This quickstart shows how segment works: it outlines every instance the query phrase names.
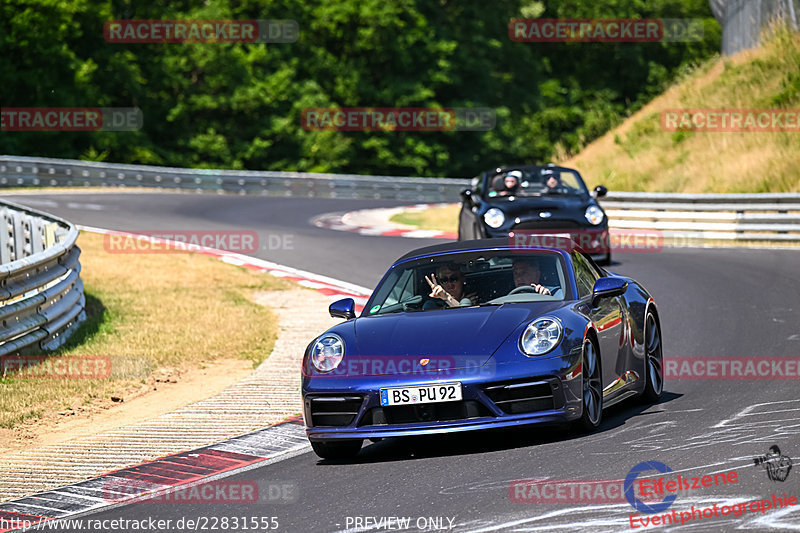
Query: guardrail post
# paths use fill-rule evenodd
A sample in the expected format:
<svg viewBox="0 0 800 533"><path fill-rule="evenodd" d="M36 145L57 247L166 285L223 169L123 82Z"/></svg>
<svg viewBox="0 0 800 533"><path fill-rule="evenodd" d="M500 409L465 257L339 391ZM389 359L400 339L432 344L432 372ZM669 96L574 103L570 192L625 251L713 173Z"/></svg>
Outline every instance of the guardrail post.
<svg viewBox="0 0 800 533"><path fill-rule="evenodd" d="M8 209L3 207L0 211L0 264L5 264L12 261L13 253L13 223Z"/></svg>

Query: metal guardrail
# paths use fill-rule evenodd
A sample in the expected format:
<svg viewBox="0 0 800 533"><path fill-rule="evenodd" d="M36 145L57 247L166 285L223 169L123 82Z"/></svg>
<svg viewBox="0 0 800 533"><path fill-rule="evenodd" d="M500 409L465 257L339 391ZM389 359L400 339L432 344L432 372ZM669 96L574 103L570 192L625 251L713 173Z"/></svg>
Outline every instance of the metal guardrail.
<svg viewBox="0 0 800 533"><path fill-rule="evenodd" d="M800 193L733 194L618 193L610 193L601 203L609 218L611 227L621 229L643 229L660 231L667 237L708 240L783 241L800 241Z"/></svg>
<svg viewBox="0 0 800 533"><path fill-rule="evenodd" d="M3 201L0 205L0 298L0 356L13 354L25 348L52 350L62 345L79 323L85 319L85 298L80 274L79 249L75 243L79 233L74 225L64 220L42 212L12 203Z"/></svg>
<svg viewBox="0 0 800 533"><path fill-rule="evenodd" d="M469 179L374 176L288 172L187 169L15 156L0 156L0 188L35 186L78 187L88 186L111 187L140 187L218 192L279 197L311 197L400 200L416 203L457 202L459 192L470 184ZM747 194L689 194L612 192L600 201L610 217L612 228L659 230L667 237L698 239L764 241L800 241L800 194L783 193Z"/></svg>
<svg viewBox="0 0 800 533"><path fill-rule="evenodd" d="M388 199L437 202L448 201L458 197L458 192L469 184L469 180L444 178L428 179L404 177L288 172L193 169L87 162L83 161L13 156L0 156L0 188L35 186L78 187L86 186L139 187L225 192L266 196L289 197L293 196L362 199Z"/></svg>

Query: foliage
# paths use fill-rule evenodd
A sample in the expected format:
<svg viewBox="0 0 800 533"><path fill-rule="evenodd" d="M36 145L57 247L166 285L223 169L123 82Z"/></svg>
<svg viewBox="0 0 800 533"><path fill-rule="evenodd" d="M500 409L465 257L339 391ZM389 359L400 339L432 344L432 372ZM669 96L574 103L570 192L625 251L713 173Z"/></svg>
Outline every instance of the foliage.
<svg viewBox="0 0 800 533"><path fill-rule="evenodd" d="M2 105L6 107L67 106L139 107L145 116L143 129L133 132L1 132L0 153L88 159L191 167L345 172L388 175L469 176L494 164L544 161L579 150L658 94L686 67L707 58L719 49L719 29L705 0L563 0L558 2L454 0L311 0L302 3L285 0L198 0L139 2L127 0L5 0L0 6L0 69L3 73ZM515 43L508 38L509 19L528 16L551 18L701 18L707 22L704 40L692 43ZM303 130L299 121L303 108L338 106L379 107L489 107L497 112L496 128L486 132L328 132ZM294 19L301 28L298 42L283 44L117 44L104 41L103 23L115 19Z"/></svg>

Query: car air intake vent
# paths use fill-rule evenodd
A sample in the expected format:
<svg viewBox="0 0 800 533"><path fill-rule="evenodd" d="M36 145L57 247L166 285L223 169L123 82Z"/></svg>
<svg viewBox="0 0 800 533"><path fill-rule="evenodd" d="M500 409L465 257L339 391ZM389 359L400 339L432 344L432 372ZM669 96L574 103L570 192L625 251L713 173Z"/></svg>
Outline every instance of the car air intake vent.
<svg viewBox="0 0 800 533"><path fill-rule="evenodd" d="M359 422L359 426L372 426L447 421L486 417L491 416L491 412L482 404L473 400L459 401L425 404L379 407L369 410Z"/></svg>
<svg viewBox="0 0 800 533"><path fill-rule="evenodd" d="M500 383L484 387L484 392L500 409L509 414L517 414L556 409L563 406L563 396L558 380L543 380L539 381L521 381Z"/></svg>
<svg viewBox="0 0 800 533"><path fill-rule="evenodd" d="M513 226L512 230L542 230L546 229L555 231L560 230L569 230L583 227L576 222L571 220L536 219L536 220L523 221Z"/></svg>
<svg viewBox="0 0 800 533"><path fill-rule="evenodd" d="M319 396L306 399L306 412L310 414L310 418L314 427L319 426L345 426L351 424L355 418L363 402L363 397L359 395L343 395L339 396Z"/></svg>

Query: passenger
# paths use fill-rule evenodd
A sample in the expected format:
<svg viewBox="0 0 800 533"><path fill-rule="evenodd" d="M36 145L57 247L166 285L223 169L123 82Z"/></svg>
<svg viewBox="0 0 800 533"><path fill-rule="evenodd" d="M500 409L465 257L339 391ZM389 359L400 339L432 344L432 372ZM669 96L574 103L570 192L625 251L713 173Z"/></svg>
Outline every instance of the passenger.
<svg viewBox="0 0 800 533"><path fill-rule="evenodd" d="M523 258L515 258L512 263L514 284L515 288L531 286L537 294L550 295L559 298L563 295L561 287L557 285L548 287L543 284L539 284L541 277L541 257L527 257Z"/></svg>
<svg viewBox="0 0 800 533"><path fill-rule="evenodd" d="M516 193L519 188L522 177L521 171L515 170L507 173L503 181L503 189L498 193L500 196L513 195Z"/></svg>
<svg viewBox="0 0 800 533"><path fill-rule="evenodd" d="M426 281L432 290L429 295L432 299L427 301L423 306L423 309L430 309L440 307L448 307L469 306L477 304L477 293L464 294L465 276L457 264L452 263L448 263L437 268L436 273L425 277Z"/></svg>

